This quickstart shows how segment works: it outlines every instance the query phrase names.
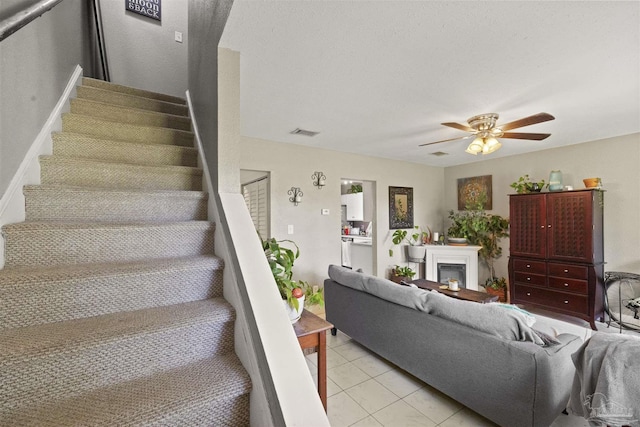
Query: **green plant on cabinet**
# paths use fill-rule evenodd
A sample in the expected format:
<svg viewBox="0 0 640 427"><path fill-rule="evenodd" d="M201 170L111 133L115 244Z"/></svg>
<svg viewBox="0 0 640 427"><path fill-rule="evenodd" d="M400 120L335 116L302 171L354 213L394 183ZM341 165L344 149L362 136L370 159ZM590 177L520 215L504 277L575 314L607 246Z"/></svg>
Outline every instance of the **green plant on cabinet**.
<svg viewBox="0 0 640 427"><path fill-rule="evenodd" d="M539 181L531 181L531 180L528 174L523 175L516 181L510 184L510 187L515 189L518 194L524 194L534 192L540 192L545 185L545 180L543 179Z"/></svg>

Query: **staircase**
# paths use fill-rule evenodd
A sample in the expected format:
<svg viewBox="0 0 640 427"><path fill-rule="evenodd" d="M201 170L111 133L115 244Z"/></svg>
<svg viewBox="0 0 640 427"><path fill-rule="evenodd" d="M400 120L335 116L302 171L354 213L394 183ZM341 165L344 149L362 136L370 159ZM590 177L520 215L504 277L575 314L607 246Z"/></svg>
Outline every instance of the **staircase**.
<svg viewBox="0 0 640 427"><path fill-rule="evenodd" d="M234 310L222 296L222 261L213 254L215 225L207 221L207 194L202 191L202 171L198 166L187 108L182 99L84 78L68 113L62 115L62 131L53 135L53 155L40 157L42 185L25 186L26 222L4 226L5 268L0 271L0 426L116 426L145 425L240 426L249 424L250 379L234 352Z"/></svg>

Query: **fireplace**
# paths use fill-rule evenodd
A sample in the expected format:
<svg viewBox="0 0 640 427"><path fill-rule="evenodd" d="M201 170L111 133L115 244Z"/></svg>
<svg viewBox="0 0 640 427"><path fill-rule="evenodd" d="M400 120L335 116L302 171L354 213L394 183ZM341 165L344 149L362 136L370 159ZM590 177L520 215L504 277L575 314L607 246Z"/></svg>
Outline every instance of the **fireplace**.
<svg viewBox="0 0 640 427"><path fill-rule="evenodd" d="M425 275L427 280L435 281L445 283L448 278L458 278L461 287L478 291L478 250L482 247L478 246L426 245L426 258Z"/></svg>
<svg viewBox="0 0 640 427"><path fill-rule="evenodd" d="M449 279L456 279L459 283L459 287L466 288L466 264L438 263L437 266L437 280L439 283L448 284Z"/></svg>

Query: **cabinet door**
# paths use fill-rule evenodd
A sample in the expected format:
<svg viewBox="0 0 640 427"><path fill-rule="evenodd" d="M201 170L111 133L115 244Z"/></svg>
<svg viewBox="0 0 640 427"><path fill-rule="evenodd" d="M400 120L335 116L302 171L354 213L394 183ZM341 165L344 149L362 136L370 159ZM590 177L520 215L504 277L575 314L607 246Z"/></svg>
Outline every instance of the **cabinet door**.
<svg viewBox="0 0 640 427"><path fill-rule="evenodd" d="M342 203L346 205L347 211L347 221L363 221L364 213L363 193L352 193L343 195L342 196Z"/></svg>
<svg viewBox="0 0 640 427"><path fill-rule="evenodd" d="M513 256L522 256L540 258L545 258L546 254L546 219L545 196L542 194L529 194L525 195L514 195L510 196L510 254Z"/></svg>
<svg viewBox="0 0 640 427"><path fill-rule="evenodd" d="M551 193L547 195L547 211L548 227L547 231L548 241L548 258L587 262L593 262L593 192L589 191L575 192Z"/></svg>

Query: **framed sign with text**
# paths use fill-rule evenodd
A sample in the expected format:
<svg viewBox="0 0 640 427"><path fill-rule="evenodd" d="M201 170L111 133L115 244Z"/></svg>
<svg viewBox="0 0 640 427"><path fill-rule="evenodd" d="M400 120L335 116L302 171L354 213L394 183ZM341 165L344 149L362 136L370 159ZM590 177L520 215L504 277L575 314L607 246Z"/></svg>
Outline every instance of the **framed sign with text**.
<svg viewBox="0 0 640 427"><path fill-rule="evenodd" d="M125 10L156 20L161 21L161 0L125 0Z"/></svg>

